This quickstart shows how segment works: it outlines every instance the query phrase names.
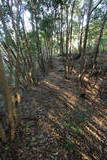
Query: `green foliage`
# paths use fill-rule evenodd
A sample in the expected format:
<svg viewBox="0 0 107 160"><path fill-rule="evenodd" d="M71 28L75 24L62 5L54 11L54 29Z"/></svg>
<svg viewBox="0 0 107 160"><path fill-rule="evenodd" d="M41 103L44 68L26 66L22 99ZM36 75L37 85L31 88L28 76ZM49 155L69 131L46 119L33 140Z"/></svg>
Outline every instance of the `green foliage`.
<svg viewBox="0 0 107 160"><path fill-rule="evenodd" d="M82 131L81 127L80 127L76 124L72 122L69 122L65 124L65 128L66 128L70 129L72 133L77 134L77 135L81 133Z"/></svg>
<svg viewBox="0 0 107 160"><path fill-rule="evenodd" d="M95 11L94 16L93 14L92 20L101 20L103 16L104 13L103 12L101 8L97 8Z"/></svg>
<svg viewBox="0 0 107 160"><path fill-rule="evenodd" d="M73 150L73 148L74 150L76 146L75 145L72 141L72 138L68 137L65 141L64 146L65 149L69 151Z"/></svg>
<svg viewBox="0 0 107 160"><path fill-rule="evenodd" d="M75 116L75 120L81 123L87 122L88 118L88 116L86 112L77 112Z"/></svg>
<svg viewBox="0 0 107 160"><path fill-rule="evenodd" d="M69 116L70 113L69 112L65 112L64 115L65 117Z"/></svg>
<svg viewBox="0 0 107 160"><path fill-rule="evenodd" d="M52 3L58 6L59 5L63 5L67 3L69 1L67 0L51 0L54 2Z"/></svg>
<svg viewBox="0 0 107 160"><path fill-rule="evenodd" d="M53 19L51 15L50 15L46 17L43 17L45 18L41 21L40 26L42 33L41 31L41 35L44 37L42 38L50 38L52 36L54 27L54 23ZM44 32L44 33L43 34L43 32Z"/></svg>

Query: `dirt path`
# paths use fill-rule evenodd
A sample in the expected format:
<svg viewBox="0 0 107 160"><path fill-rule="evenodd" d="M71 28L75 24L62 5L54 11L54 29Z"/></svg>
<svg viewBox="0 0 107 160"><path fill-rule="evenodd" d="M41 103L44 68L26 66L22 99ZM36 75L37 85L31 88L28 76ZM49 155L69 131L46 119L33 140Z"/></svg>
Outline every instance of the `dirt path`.
<svg viewBox="0 0 107 160"><path fill-rule="evenodd" d="M10 159L19 160L102 160L107 160L107 149L106 145L107 137L107 105L103 103L96 93L93 93L91 90L85 99L79 96L80 90L79 83L75 73L70 77L70 80L63 80L63 69L60 61L55 61L54 65L55 69L50 72L47 78L43 81L35 88L34 88L27 93L21 105L22 120L22 124L17 132L17 137L15 143L11 144L12 148L9 154L9 149L7 149L7 154L8 158L6 160ZM13 156L11 159L11 155Z"/></svg>

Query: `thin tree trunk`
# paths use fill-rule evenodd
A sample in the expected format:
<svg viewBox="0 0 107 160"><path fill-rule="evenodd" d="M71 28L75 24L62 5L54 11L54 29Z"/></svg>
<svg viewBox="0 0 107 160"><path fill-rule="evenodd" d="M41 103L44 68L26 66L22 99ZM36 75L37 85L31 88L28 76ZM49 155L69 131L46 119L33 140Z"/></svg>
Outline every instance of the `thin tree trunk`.
<svg viewBox="0 0 107 160"><path fill-rule="evenodd" d="M82 57L82 59L84 55L85 57L86 52L87 40L88 36L89 24L91 16L90 11L91 13L92 4L93 0L90 0L89 3L88 13L87 18L86 26L85 31L84 42L83 46L83 50L82 55L83 53Z"/></svg>
<svg viewBox="0 0 107 160"><path fill-rule="evenodd" d="M63 30L62 32L63 24L63 8L61 4L61 10L60 8L61 13L61 17L60 26L60 53L63 57L64 54L63 49Z"/></svg>
<svg viewBox="0 0 107 160"><path fill-rule="evenodd" d="M73 28L73 19L74 11L76 0L74 0L73 3L71 13L71 20L70 33L70 54L72 51L72 40Z"/></svg>
<svg viewBox="0 0 107 160"><path fill-rule="evenodd" d="M68 6L66 6L66 26L67 24L66 31L66 57L68 60L68 49L69 37L69 33L68 26L69 28L68 23Z"/></svg>
<svg viewBox="0 0 107 160"><path fill-rule="evenodd" d="M2 124L2 117L1 116L3 115L0 115L0 137L3 142L6 142L7 140L6 136L5 131Z"/></svg>
<svg viewBox="0 0 107 160"><path fill-rule="evenodd" d="M95 50L94 63L95 65L97 57L99 53L99 48L101 39L103 35L104 28L107 20L107 10L104 16L103 21L101 27L100 32L96 46Z"/></svg>

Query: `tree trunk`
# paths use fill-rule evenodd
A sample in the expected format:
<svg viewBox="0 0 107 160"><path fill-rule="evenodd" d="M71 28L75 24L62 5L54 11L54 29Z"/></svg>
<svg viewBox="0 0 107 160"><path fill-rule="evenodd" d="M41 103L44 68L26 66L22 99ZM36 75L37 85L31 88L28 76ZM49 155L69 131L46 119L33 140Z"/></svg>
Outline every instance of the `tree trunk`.
<svg viewBox="0 0 107 160"><path fill-rule="evenodd" d="M5 131L2 124L2 117L1 116L3 115L0 115L0 137L3 142L6 142L7 138L6 137Z"/></svg>
<svg viewBox="0 0 107 160"><path fill-rule="evenodd" d="M96 46L95 50L94 63L95 65L97 57L99 53L99 48L101 39L103 35L104 28L106 23L107 17L107 11L104 16L103 21L101 27L100 32Z"/></svg>
<svg viewBox="0 0 107 160"><path fill-rule="evenodd" d="M85 56L86 52L87 40L88 36L89 24L91 16L90 11L91 13L92 4L93 0L90 0L89 3L88 13L87 18L85 31L84 42L83 47L82 58Z"/></svg>
<svg viewBox="0 0 107 160"><path fill-rule="evenodd" d="M73 19L74 11L76 0L74 0L73 3L71 11L71 20L70 33L70 54L72 51L72 40L73 28Z"/></svg>
<svg viewBox="0 0 107 160"><path fill-rule="evenodd" d="M11 140L14 140L15 136L15 131L17 120L16 122L17 118L15 108L15 104L12 103L12 98L10 90L8 84L4 71L3 63L1 55L0 56L0 78L1 76L0 81L0 86L2 86L3 90L3 94L5 101L6 105L6 109L8 116L8 121L10 132Z"/></svg>

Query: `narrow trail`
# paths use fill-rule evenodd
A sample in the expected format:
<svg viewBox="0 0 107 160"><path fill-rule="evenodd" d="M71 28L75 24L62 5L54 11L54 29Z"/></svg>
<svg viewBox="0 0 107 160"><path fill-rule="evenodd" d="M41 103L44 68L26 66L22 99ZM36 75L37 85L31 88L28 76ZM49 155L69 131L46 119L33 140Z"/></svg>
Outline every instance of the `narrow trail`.
<svg viewBox="0 0 107 160"><path fill-rule="evenodd" d="M101 103L101 99L94 93L90 92L88 97L85 99L80 98L79 94L80 90L78 79L76 77L76 72L71 76L70 80L63 79L63 69L60 61L56 60L54 63L55 68L50 72L46 79L42 81L37 87L29 91L20 106L20 108L22 115L22 122L20 127L17 133L17 137L16 141L12 146L12 151L13 159L22 160L102 160L100 159L107 160L107 149L106 145L107 137L107 105Z"/></svg>

